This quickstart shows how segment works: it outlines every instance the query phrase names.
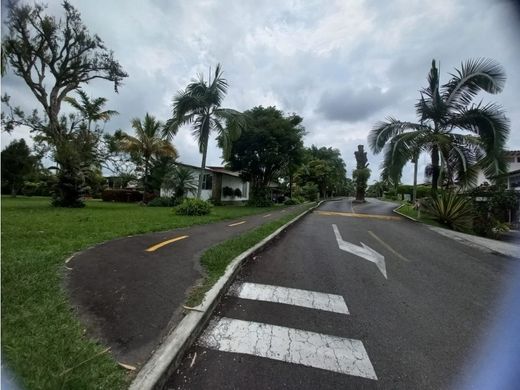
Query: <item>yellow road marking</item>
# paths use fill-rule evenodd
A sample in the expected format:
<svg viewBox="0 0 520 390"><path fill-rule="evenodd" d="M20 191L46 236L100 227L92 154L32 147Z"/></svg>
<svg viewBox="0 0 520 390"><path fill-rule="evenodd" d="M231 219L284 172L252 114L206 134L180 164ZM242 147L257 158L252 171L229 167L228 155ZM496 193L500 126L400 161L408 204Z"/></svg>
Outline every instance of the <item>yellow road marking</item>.
<svg viewBox="0 0 520 390"><path fill-rule="evenodd" d="M242 221L228 225L230 227L236 226L239 225L246 223L246 221Z"/></svg>
<svg viewBox="0 0 520 390"><path fill-rule="evenodd" d="M340 212L318 211L317 210L317 214L327 216L341 216L357 218L379 219L384 220L401 220L401 217L381 215L363 214L354 213Z"/></svg>
<svg viewBox="0 0 520 390"><path fill-rule="evenodd" d="M273 214L266 214L268 215L264 215L263 218L265 218L270 216Z"/></svg>
<svg viewBox="0 0 520 390"><path fill-rule="evenodd" d="M392 253L396 256L402 260L406 262L411 262L407 258L400 254L396 251L388 244L386 243L374 233L372 231L368 231L368 233L382 245Z"/></svg>
<svg viewBox="0 0 520 390"><path fill-rule="evenodd" d="M156 244L146 249L147 252L151 252L155 251L160 248L164 246L177 241L182 240L189 237L188 235L184 235L186 236L181 236L170 239Z"/></svg>

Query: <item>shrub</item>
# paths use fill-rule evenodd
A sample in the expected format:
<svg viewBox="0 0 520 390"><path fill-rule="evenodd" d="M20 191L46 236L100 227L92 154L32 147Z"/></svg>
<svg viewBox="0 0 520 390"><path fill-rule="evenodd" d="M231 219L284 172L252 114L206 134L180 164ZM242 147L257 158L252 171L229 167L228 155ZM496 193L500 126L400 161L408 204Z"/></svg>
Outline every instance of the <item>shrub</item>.
<svg viewBox="0 0 520 390"><path fill-rule="evenodd" d="M242 191L238 188L237 187L234 191L234 193L233 193L235 197L242 197Z"/></svg>
<svg viewBox="0 0 520 390"><path fill-rule="evenodd" d="M142 200L142 193L138 191L134 190L126 189L108 189L103 191L101 197L103 201L122 202L128 202L132 203L134 202L138 202Z"/></svg>
<svg viewBox="0 0 520 390"><path fill-rule="evenodd" d="M473 217L473 210L470 199L462 196L452 191L443 191L434 198L424 202L426 210L429 213L442 224L452 229L462 231L471 229Z"/></svg>
<svg viewBox="0 0 520 390"><path fill-rule="evenodd" d="M296 205L300 203L297 199L293 198L288 198L290 199L285 200L284 204L287 205Z"/></svg>
<svg viewBox="0 0 520 390"><path fill-rule="evenodd" d="M230 187L226 186L222 188L222 193L224 197L233 197L234 195L234 190Z"/></svg>
<svg viewBox="0 0 520 390"><path fill-rule="evenodd" d="M177 203L175 198L173 197L156 197L150 201L147 205L150 207L174 207Z"/></svg>
<svg viewBox="0 0 520 390"><path fill-rule="evenodd" d="M265 197L259 196L252 198L248 200L247 204L248 206L257 207L270 207L274 204L272 200Z"/></svg>
<svg viewBox="0 0 520 390"><path fill-rule="evenodd" d="M210 213L211 209L211 203L198 199L185 199L181 204L176 207L175 212L178 215L198 216L202 215L206 215Z"/></svg>

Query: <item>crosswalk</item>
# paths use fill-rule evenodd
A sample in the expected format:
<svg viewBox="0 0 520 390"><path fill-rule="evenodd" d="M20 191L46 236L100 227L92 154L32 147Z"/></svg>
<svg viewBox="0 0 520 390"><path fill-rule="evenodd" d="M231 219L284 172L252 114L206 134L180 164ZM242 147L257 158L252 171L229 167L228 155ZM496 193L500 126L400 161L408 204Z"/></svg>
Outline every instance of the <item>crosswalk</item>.
<svg viewBox="0 0 520 390"><path fill-rule="evenodd" d="M376 374L362 341L358 340L265 323L222 317L214 317L196 344L202 347L227 352L243 354L301 365L369 379L377 380ZM344 315L350 314L343 296L321 292L311 291L264 284L245 282L237 282L232 285L227 294L236 298L297 306L309 309L327 311Z"/></svg>

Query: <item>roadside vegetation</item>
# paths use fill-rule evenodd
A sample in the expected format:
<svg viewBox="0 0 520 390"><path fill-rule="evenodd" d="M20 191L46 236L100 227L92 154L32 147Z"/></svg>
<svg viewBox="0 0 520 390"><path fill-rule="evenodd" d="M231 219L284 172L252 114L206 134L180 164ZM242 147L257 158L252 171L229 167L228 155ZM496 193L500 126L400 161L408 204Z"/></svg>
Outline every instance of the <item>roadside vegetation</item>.
<svg viewBox="0 0 520 390"><path fill-rule="evenodd" d="M83 328L73 314L62 284L65 260L74 253L101 242L123 236L171 229L241 217L267 211L263 209L241 206L230 206L214 207L210 215L198 216L176 216L172 209L145 207L136 204L89 201L84 209L54 208L50 206L50 198L34 197L2 197L2 275L2 345L3 359L21 381L24 388L81 388L116 389L125 387L126 379L125 370L119 367L102 346L84 336Z"/></svg>

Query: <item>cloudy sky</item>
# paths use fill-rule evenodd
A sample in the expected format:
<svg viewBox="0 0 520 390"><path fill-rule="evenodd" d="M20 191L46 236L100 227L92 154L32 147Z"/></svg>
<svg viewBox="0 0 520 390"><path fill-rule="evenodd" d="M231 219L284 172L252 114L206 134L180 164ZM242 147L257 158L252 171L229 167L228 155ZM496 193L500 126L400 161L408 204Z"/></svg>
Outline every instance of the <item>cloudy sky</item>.
<svg viewBox="0 0 520 390"><path fill-rule="evenodd" d="M118 94L114 93L112 84L97 80L84 88L91 96L103 96L109 99L108 107L121 113L106 125L106 130L112 132L119 128L130 131L129 119L151 113L163 121L170 117L172 96L200 71L207 74L209 67L221 62L230 87L223 106L243 110L259 105L274 105L288 113L296 112L303 117L307 132L305 144L339 148L346 163L349 177L355 164L353 153L358 144L366 144L367 134L375 122L391 115L403 120L415 121L414 105L420 88L424 87L432 58L440 60L441 82L447 82L450 73L467 58L490 57L503 64L508 77L503 94L483 96L484 101L495 101L504 106L511 121L511 132L508 149L520 149L520 43L520 19L512 1L471 0L401 1L321 1L303 0L241 1L203 0L197 1L143 0L72 0L90 31L99 35L129 74ZM22 81L9 74L2 79L2 91L11 95L13 102L27 108L37 107L36 102ZM182 162L200 165L200 155L189 128L183 128L174 140ZM221 152L212 140L207 161L211 165L221 165ZM381 157L369 154L369 161L373 170L372 179L377 179ZM2 134L2 148L12 139L29 136L26 131L20 130L10 135ZM48 0L48 12L59 15L61 11L60 1ZM411 168L407 167L403 177L404 182L411 182ZM426 155L420 161L422 167L429 161Z"/></svg>

